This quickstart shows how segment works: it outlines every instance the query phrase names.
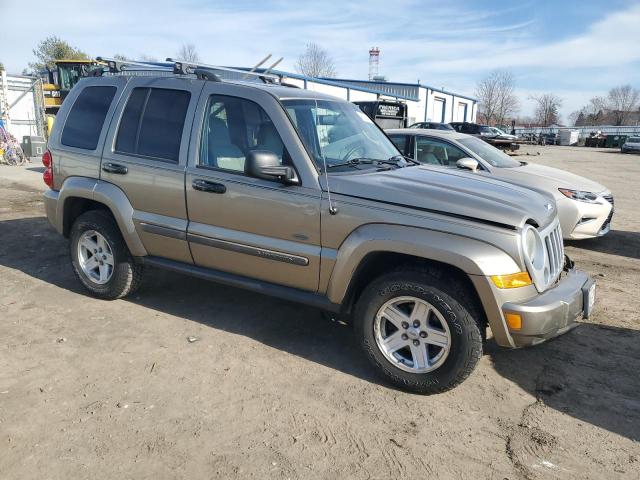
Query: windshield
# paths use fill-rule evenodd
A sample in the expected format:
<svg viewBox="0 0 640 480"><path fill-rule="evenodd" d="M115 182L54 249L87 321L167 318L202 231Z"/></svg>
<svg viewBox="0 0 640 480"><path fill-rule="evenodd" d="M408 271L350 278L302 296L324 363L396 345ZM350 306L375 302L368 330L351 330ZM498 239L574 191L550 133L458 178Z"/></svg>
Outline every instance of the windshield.
<svg viewBox="0 0 640 480"><path fill-rule="evenodd" d="M86 67L83 65L70 65L62 64L58 65L59 77L60 86L61 90L71 90L80 79L83 74L86 70Z"/></svg>
<svg viewBox="0 0 640 480"><path fill-rule="evenodd" d="M479 126L479 131L482 135L482 133L493 135L497 132L495 132L493 131L491 127L485 126Z"/></svg>
<svg viewBox="0 0 640 480"><path fill-rule="evenodd" d="M368 159L385 161L401 154L394 145L374 123L355 105L347 102L305 99L303 100L286 100L282 102L309 153L318 167L323 170L325 161L328 168L332 165L340 164L356 159ZM346 171L353 170L352 166L345 165L334 169L333 171ZM375 164L358 164L357 169L368 168L376 168Z"/></svg>
<svg viewBox="0 0 640 480"><path fill-rule="evenodd" d="M640 143L640 137L629 137L627 140L628 143Z"/></svg>
<svg viewBox="0 0 640 480"><path fill-rule="evenodd" d="M460 139L459 142L494 167L503 168L511 168L521 166L521 163L513 159L498 149L490 145L484 141L476 137L465 137L467 138Z"/></svg>

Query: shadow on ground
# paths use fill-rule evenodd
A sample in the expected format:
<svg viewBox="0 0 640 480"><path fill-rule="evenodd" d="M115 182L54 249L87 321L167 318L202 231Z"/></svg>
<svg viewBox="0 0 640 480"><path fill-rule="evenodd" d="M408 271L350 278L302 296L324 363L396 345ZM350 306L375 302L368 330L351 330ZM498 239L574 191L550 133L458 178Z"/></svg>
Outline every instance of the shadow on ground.
<svg viewBox="0 0 640 480"><path fill-rule="evenodd" d="M497 372L532 394L538 401L578 419L634 440L640 441L640 331L585 323L562 337L535 347L514 351L502 350L490 342L487 349ZM198 279L156 270L147 272L143 289L128 301L218 329L249 337L269 346L304 358L376 384L378 379L361 353L349 327L326 319L317 310L234 288L212 284ZM31 276L81 294L85 291L75 279L68 260L66 242L51 228L43 217L0 221L0 264L23 272Z"/></svg>
<svg viewBox="0 0 640 480"><path fill-rule="evenodd" d="M613 230L603 237L594 238L576 241L565 241L565 246L570 246L576 248L588 250L631 258L640 259L640 232L636 232L616 230Z"/></svg>

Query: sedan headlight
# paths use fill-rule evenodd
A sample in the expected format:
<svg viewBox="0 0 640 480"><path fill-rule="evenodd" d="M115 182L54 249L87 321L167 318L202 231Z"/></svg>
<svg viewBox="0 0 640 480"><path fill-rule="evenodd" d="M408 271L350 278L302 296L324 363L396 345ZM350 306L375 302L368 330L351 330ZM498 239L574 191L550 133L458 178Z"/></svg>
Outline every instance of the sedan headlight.
<svg viewBox="0 0 640 480"><path fill-rule="evenodd" d="M589 203L598 203L597 201L598 195L594 193L586 191L582 191L567 189L559 188L559 191L568 198L578 201Z"/></svg>

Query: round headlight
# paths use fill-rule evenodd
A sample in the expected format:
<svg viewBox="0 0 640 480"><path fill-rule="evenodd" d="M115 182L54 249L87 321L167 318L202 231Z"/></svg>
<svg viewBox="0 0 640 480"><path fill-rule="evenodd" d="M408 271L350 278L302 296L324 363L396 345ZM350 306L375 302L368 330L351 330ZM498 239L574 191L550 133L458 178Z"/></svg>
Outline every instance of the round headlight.
<svg viewBox="0 0 640 480"><path fill-rule="evenodd" d="M544 266L545 263L544 258L544 248L543 241L538 232L533 226L527 226L524 232L523 239L523 249L526 260L535 270L541 270Z"/></svg>

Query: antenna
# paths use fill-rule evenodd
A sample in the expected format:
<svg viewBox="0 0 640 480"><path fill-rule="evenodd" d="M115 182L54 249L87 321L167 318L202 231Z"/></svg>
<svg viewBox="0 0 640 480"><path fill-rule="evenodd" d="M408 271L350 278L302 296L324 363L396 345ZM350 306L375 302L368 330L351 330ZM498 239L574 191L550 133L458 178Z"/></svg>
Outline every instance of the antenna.
<svg viewBox="0 0 640 480"><path fill-rule="evenodd" d="M324 169L324 173L326 180L327 192L329 207L329 212L331 215L335 215L339 212L337 208L332 202L330 189L329 182L329 178L326 160L326 156L322 153L321 153ZM317 113L318 109L317 99L315 100L316 112L315 118L316 124L316 131L318 126L318 117L319 117Z"/></svg>

